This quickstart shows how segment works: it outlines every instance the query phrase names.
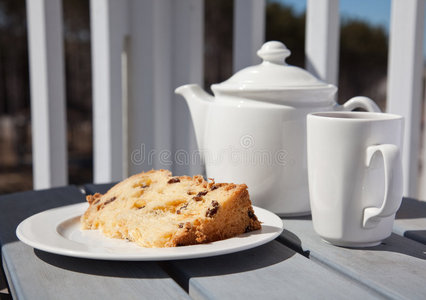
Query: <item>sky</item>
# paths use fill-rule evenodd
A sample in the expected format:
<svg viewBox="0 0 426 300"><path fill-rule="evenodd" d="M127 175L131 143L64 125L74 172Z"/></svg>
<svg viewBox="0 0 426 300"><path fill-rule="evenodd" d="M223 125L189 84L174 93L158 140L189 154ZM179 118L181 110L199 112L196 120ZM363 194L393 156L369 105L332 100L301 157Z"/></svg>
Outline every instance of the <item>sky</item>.
<svg viewBox="0 0 426 300"><path fill-rule="evenodd" d="M340 15L344 18L348 18L364 20L373 25L382 26L389 33L391 4L391 0L339 0ZM274 0L284 4L292 6L296 13L303 13L306 8L306 0ZM424 27L425 35L423 39L423 54L426 58L426 21Z"/></svg>

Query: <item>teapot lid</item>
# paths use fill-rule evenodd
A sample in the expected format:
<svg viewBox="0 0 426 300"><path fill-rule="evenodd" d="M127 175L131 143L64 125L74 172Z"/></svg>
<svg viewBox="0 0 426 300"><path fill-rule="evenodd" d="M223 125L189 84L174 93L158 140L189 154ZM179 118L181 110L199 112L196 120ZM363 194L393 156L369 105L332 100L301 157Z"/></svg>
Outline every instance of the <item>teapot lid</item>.
<svg viewBox="0 0 426 300"><path fill-rule="evenodd" d="M212 85L212 91L221 93L245 91L246 92L270 91L295 90L304 90L331 89L335 92L337 89L333 85L325 83L314 76L304 69L294 66L289 65L284 61L291 53L284 44L278 41L268 41L257 51L257 55L264 61L260 64L248 67L239 71L227 80L221 83Z"/></svg>

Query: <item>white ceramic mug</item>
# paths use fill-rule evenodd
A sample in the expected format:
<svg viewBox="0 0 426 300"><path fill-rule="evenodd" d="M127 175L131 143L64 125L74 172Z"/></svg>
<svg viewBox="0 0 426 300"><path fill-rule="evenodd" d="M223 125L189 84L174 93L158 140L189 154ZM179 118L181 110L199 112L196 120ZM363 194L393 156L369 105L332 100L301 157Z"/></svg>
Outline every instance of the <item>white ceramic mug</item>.
<svg viewBox="0 0 426 300"><path fill-rule="evenodd" d="M403 118L397 115L382 113L360 112L325 112L309 114L307 118L307 142L309 189L314 230L326 241L339 246L354 247L365 247L377 245L391 234L395 215L401 203L402 197L402 167L400 154L403 136Z"/></svg>

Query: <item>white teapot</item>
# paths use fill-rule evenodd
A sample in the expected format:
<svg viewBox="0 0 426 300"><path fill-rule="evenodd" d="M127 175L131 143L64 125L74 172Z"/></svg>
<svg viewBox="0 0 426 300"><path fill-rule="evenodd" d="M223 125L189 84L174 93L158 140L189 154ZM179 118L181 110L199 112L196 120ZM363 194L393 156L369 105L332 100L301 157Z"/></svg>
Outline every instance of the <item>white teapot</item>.
<svg viewBox="0 0 426 300"><path fill-rule="evenodd" d="M215 97L205 92L197 85L192 84L179 87L175 92L182 95L187 101L193 121L198 145L206 168L207 177L215 178L216 182L230 182L247 184L253 205L265 208L282 216L305 215L310 213L307 170L306 129L306 117L308 113L322 111L364 109L368 111L381 111L371 99L364 97L356 97L339 106L335 101L336 87L320 81L304 69L286 64L285 60L291 53L281 42L271 41L264 44L257 53L263 60L261 64L245 68L220 84L212 84L212 89Z"/></svg>

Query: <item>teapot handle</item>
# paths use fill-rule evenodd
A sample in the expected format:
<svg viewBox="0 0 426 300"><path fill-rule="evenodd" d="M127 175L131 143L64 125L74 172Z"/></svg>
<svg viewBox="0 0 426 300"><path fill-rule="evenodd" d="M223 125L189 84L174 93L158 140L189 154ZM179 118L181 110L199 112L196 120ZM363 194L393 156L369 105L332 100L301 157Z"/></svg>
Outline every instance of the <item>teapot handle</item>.
<svg viewBox="0 0 426 300"><path fill-rule="evenodd" d="M351 111L357 108L361 108L364 109L369 112L381 112L380 108L377 105L374 101L367 97L362 96L358 96L352 98L346 102L342 105L338 105L335 110L342 111Z"/></svg>

